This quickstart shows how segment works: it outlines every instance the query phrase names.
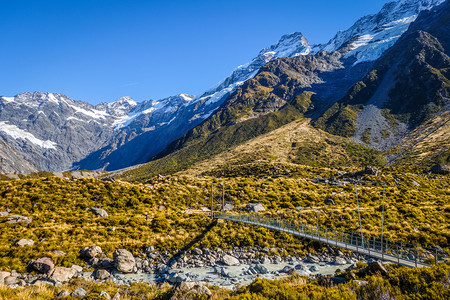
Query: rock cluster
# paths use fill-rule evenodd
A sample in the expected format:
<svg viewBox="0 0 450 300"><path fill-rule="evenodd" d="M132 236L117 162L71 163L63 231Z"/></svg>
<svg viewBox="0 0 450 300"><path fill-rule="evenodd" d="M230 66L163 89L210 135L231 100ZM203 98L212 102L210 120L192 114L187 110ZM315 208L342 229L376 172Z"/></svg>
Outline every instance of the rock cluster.
<svg viewBox="0 0 450 300"><path fill-rule="evenodd" d="M126 249L115 249L112 259L106 256L99 246L87 246L80 250L80 255L86 262L86 267L95 271L83 272L82 266L74 265L70 268L55 266L51 258L43 257L30 261L27 266L28 273L20 274L16 272L0 272L0 284L15 287L22 285L51 285L58 286L69 281L73 278L91 278L102 282L111 281L121 284L127 284L140 279L129 275L125 278L123 273L152 274L156 282L167 282L178 286L175 294L188 290L194 295L201 294L209 295L208 289L198 282L210 282L216 280L221 280L225 286L242 283L248 278L253 278L260 275L275 276L296 272L302 275L315 276L319 270L318 265L324 266L327 264L340 266L354 264L359 260L365 260L361 255L353 254L345 255L341 252L330 249L322 253L315 255L310 254L303 257L270 255L271 251L282 250L259 247L250 247L236 248L226 251L220 249L196 248L174 254L166 251L162 252L155 250L153 246L144 247L144 253L136 257ZM367 268L362 270L366 274L373 274L377 273L386 274L383 265L377 262L371 262ZM76 298L87 295L80 288L71 293L67 292L63 293L57 297L65 297L69 295ZM214 272L205 272L205 275L190 273L189 268L207 268ZM280 265L278 269L274 269L274 265ZM334 280L339 283L339 278Z"/></svg>

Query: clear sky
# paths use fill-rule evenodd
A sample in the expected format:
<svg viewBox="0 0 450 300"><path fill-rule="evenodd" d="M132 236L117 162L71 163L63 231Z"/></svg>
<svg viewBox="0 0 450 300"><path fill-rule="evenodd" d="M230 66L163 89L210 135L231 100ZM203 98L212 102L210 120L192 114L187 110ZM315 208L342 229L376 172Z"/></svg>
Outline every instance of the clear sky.
<svg viewBox="0 0 450 300"><path fill-rule="evenodd" d="M87 101L94 104L104 101L111 102L122 96L130 96L136 100L158 99L180 93L199 94L229 75L234 68L251 60L263 48L275 42L284 34L301 31L311 43L326 43L339 30L348 29L359 17L379 11L386 0L363 1L359 0L271 0L192 0L186 1L160 0L0 0L0 95L13 96L19 93L36 91L64 93L73 99Z"/></svg>

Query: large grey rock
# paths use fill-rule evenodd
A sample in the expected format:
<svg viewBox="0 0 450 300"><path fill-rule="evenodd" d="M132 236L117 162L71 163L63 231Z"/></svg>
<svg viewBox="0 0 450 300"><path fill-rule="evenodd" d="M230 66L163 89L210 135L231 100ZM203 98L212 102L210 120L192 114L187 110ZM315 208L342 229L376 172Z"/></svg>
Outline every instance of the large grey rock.
<svg viewBox="0 0 450 300"><path fill-rule="evenodd" d="M91 211L96 215L102 217L108 217L108 213L103 209L97 208L91 208Z"/></svg>
<svg viewBox="0 0 450 300"><path fill-rule="evenodd" d="M236 266L240 264L240 261L236 258L230 255L224 255L221 260L222 263L228 266Z"/></svg>
<svg viewBox="0 0 450 300"><path fill-rule="evenodd" d="M0 217L7 216L9 213L7 211L4 211L0 212Z"/></svg>
<svg viewBox="0 0 450 300"><path fill-rule="evenodd" d="M4 278L4 285L9 286L10 286L14 285L18 283L18 281L17 277L11 276L7 276L9 277Z"/></svg>
<svg viewBox="0 0 450 300"><path fill-rule="evenodd" d="M247 204L247 205L244 209L249 212L258 212L265 211L265 209L263 205L259 203L249 203L251 204Z"/></svg>
<svg viewBox="0 0 450 300"><path fill-rule="evenodd" d="M28 246L32 246L34 245L34 241L31 239L21 239L15 243L17 244L16 245L21 247Z"/></svg>
<svg viewBox="0 0 450 300"><path fill-rule="evenodd" d="M32 222L32 218L24 216L18 215L12 215L8 217L6 222L12 224L22 222L27 223L27 224Z"/></svg>
<svg viewBox="0 0 450 300"><path fill-rule="evenodd" d="M94 278L98 280L105 280L109 278L110 278L111 274L106 270L104 269L96 269L94 273Z"/></svg>
<svg viewBox="0 0 450 300"><path fill-rule="evenodd" d="M51 258L47 257L43 257L35 260L31 260L27 265L27 269L31 272L31 271L35 271L38 273L42 274L46 274L48 273L54 268L54 264Z"/></svg>
<svg viewBox="0 0 450 300"><path fill-rule="evenodd" d="M125 249L117 249L113 254L114 263L117 270L118 270L125 273L129 273L134 272L135 264L135 260L132 254L132 253Z"/></svg>
<svg viewBox="0 0 450 300"><path fill-rule="evenodd" d="M283 273L290 274L294 272L295 270L295 269L289 266L285 266L281 271Z"/></svg>
<svg viewBox="0 0 450 300"><path fill-rule="evenodd" d="M194 248L193 250L192 248L192 252L197 255L202 255L203 253L203 251L202 250L198 248Z"/></svg>
<svg viewBox="0 0 450 300"><path fill-rule="evenodd" d="M49 279L55 282L57 282L64 283L69 281L75 276L77 272L73 268L59 267L55 267L51 273L49 277Z"/></svg>
<svg viewBox="0 0 450 300"><path fill-rule="evenodd" d="M4 285L4 279L10 276L11 274L10 272L2 271L0 271L0 286L3 285Z"/></svg>
<svg viewBox="0 0 450 300"><path fill-rule="evenodd" d="M344 258L340 257L336 257L334 261L334 264L337 265L343 265L347 264L347 262Z"/></svg>
<svg viewBox="0 0 450 300"><path fill-rule="evenodd" d="M76 273L80 273L84 270L83 269L81 266L77 265L72 265L71 267Z"/></svg>
<svg viewBox="0 0 450 300"><path fill-rule="evenodd" d="M320 260L317 256L309 254L305 259L305 262L310 263L319 263L320 261Z"/></svg>
<svg viewBox="0 0 450 300"><path fill-rule="evenodd" d="M80 255L82 258L91 259L97 256L98 255L103 253L101 248L98 246L93 246L89 247L85 247L81 250L80 251Z"/></svg>
<svg viewBox="0 0 450 300"><path fill-rule="evenodd" d="M86 296L87 295L87 291L86 290L82 288L79 288L77 289L71 293L71 296L77 298L82 298Z"/></svg>

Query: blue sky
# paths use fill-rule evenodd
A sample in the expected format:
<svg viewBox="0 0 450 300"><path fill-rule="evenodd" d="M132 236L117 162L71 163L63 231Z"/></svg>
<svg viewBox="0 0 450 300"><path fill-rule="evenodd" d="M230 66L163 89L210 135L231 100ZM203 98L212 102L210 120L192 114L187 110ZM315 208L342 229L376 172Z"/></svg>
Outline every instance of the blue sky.
<svg viewBox="0 0 450 300"><path fill-rule="evenodd" d="M348 29L360 16L378 12L386 1L382 0L361 1L355 0L325 0L307 1L301 0L253 1L193 0L188 1L98 0L60 0L56 1L40 0L0 0L0 95L13 96L21 92L39 91L64 93L73 99L87 101L94 104L104 101L110 102L122 96L132 96L135 100L158 99L180 93L199 94L225 77L237 66L251 60L261 49L274 43L284 34L301 31L311 43L327 42L339 30Z"/></svg>

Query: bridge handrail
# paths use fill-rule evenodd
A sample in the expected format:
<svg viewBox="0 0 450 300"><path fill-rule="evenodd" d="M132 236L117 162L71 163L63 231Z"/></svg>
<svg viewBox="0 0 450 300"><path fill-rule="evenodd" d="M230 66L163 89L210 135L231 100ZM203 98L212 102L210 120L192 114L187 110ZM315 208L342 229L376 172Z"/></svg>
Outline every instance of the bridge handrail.
<svg viewBox="0 0 450 300"><path fill-rule="evenodd" d="M363 252L370 256L374 254L381 254L381 258L388 257L392 260L396 259L399 264L401 260L413 262L415 266L429 266L432 261L437 262L448 258L447 256L437 252L437 250L433 253L428 249L419 245L398 243L384 238L382 244L380 237L365 235L361 236L360 234L356 233L321 227L313 226L304 223L300 224L294 222L277 219L272 219L266 216L250 215L240 215L224 213L214 214L214 218L233 220L258 225L273 229L295 234L312 239L325 242L331 245L343 245L347 248L350 246L356 249L357 252Z"/></svg>

